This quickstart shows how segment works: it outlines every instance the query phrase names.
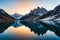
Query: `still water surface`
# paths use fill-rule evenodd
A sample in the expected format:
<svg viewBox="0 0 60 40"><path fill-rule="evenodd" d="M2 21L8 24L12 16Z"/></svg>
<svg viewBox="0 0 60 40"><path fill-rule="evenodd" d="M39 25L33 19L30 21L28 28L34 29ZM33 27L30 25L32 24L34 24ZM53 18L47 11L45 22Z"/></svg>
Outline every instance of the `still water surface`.
<svg viewBox="0 0 60 40"><path fill-rule="evenodd" d="M60 21L21 21L17 20L14 22L8 22L0 23L0 40L60 40Z"/></svg>

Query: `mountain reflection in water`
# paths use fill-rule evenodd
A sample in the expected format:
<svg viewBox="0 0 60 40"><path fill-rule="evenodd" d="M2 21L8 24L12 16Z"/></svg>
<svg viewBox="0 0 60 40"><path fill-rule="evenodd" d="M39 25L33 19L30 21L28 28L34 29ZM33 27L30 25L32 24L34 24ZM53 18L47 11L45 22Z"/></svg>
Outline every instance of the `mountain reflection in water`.
<svg viewBox="0 0 60 40"><path fill-rule="evenodd" d="M14 22L8 22L0 23L0 39L3 40L10 40L8 39L13 40L17 40L18 38L18 40L22 39L20 40L25 39L38 40L60 40L60 22L58 21L21 21L17 20Z"/></svg>

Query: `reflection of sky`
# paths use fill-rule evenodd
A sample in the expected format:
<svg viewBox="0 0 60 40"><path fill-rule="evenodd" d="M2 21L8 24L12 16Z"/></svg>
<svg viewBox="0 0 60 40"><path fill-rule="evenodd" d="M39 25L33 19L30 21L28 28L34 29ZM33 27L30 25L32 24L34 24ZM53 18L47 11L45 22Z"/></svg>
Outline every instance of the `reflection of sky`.
<svg viewBox="0 0 60 40"><path fill-rule="evenodd" d="M17 13L24 14L22 13L27 14L29 12L31 11L29 10L36 8L37 6L46 8L47 10L51 10L52 9L56 6L60 4L60 0L0 0L0 8L1 8L5 10L10 14L17 12Z"/></svg>
<svg viewBox="0 0 60 40"><path fill-rule="evenodd" d="M5 30L1 35L0 33L0 40L2 39L4 40L8 40L12 39L10 40L14 39L17 40L15 39L26 38L28 39L29 38L32 40L32 38L36 40L36 39L39 40L60 40L60 36L59 38L57 35L56 36L54 32L48 30L45 34L39 36L32 31L32 33L28 27L23 26L16 28L15 28L11 26L9 28Z"/></svg>
<svg viewBox="0 0 60 40"><path fill-rule="evenodd" d="M11 26L9 28L5 30L2 34L5 34L6 36L9 35L15 36L13 35L17 36L26 37L30 37L34 36L34 32L31 32L29 28L24 26L18 27L19 28L15 28Z"/></svg>

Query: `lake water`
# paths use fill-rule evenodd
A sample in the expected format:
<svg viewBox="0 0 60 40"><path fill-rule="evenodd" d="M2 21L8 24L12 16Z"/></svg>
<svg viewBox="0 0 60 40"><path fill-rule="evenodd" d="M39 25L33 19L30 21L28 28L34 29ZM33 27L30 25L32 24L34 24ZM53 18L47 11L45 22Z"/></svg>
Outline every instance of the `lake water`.
<svg viewBox="0 0 60 40"><path fill-rule="evenodd" d="M60 21L21 21L17 20L14 22L8 22L0 23L0 40L60 40Z"/></svg>

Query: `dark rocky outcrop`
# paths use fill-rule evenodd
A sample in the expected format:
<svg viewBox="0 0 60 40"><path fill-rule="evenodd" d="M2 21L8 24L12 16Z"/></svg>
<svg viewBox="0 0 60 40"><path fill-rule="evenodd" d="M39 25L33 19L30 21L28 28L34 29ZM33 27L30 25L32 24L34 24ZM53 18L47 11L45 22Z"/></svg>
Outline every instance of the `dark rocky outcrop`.
<svg viewBox="0 0 60 40"><path fill-rule="evenodd" d="M0 19L7 20L13 20L15 19L6 12L2 9L0 9Z"/></svg>

